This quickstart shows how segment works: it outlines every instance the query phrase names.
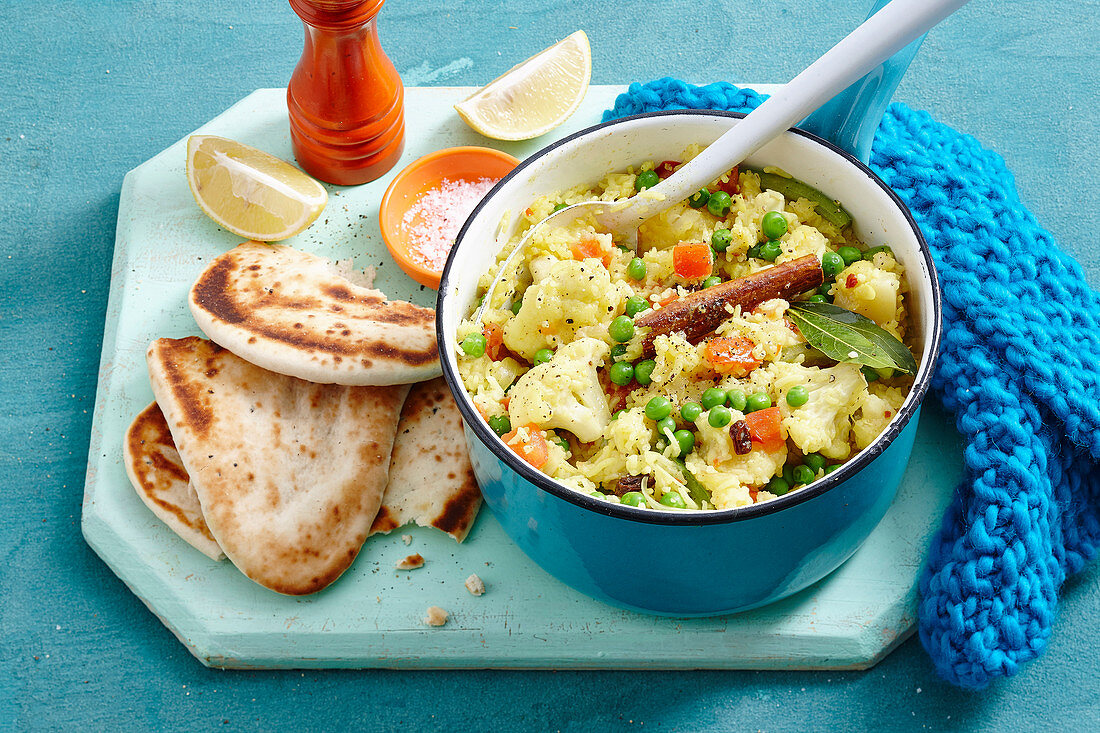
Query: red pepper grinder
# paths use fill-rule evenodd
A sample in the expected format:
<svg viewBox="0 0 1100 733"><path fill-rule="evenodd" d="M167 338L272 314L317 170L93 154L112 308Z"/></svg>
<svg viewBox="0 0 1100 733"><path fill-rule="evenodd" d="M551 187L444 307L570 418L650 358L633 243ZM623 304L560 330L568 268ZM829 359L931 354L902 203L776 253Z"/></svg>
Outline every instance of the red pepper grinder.
<svg viewBox="0 0 1100 733"><path fill-rule="evenodd" d="M289 81L287 95L292 143L295 157L304 170L320 180L339 185L362 184L384 175L399 159L404 144L403 85L395 67L381 49L375 19L385 0L289 0L291 7L305 25L305 42L303 54Z"/></svg>

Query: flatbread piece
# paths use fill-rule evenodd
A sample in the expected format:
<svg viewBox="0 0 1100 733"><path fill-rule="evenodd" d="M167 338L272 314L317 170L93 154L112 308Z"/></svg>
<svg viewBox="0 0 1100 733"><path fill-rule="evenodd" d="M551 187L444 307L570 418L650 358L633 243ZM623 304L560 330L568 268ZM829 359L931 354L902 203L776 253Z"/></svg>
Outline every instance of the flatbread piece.
<svg viewBox="0 0 1100 733"><path fill-rule="evenodd" d="M380 510L371 528L371 534L389 532L412 521L421 526L434 527L447 533L460 542L466 537L476 518L482 498L474 477L464 437L461 416L453 397L442 377L413 385L402 411L390 467L389 480Z"/></svg>
<svg viewBox="0 0 1100 733"><path fill-rule="evenodd" d="M149 509L182 539L213 560L222 560L226 557L206 524L197 495L177 451L167 424L155 401L139 413L127 430L123 443L124 461L127 474L137 494Z"/></svg>
<svg viewBox="0 0 1100 733"><path fill-rule="evenodd" d="M314 382L354 385L386 385L419 382L441 374L435 331L435 311L401 301L389 301L381 291L356 285L344 277L329 260L288 247L248 241L215 259L194 284L189 295L190 310L199 326L209 338L243 358L266 369Z"/></svg>
<svg viewBox="0 0 1100 733"><path fill-rule="evenodd" d="M399 410L407 394L408 386L362 387L316 384L264 370L207 340L190 337L154 340L146 354L151 384L180 456L194 486L209 529L230 560L250 579L277 592L294 595L308 594L326 587L348 568L356 556L379 509L387 477Z"/></svg>

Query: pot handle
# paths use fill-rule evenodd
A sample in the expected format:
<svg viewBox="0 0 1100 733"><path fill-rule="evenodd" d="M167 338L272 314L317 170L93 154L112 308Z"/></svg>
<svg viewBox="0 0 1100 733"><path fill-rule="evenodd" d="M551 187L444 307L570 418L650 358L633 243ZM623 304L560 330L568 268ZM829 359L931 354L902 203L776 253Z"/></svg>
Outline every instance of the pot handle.
<svg viewBox="0 0 1100 733"><path fill-rule="evenodd" d="M924 39L922 35L871 72L841 92L802 121L798 127L826 139L852 154L863 163L868 163L874 136L893 93ZM868 19L889 2L889 0L876 0L868 15Z"/></svg>

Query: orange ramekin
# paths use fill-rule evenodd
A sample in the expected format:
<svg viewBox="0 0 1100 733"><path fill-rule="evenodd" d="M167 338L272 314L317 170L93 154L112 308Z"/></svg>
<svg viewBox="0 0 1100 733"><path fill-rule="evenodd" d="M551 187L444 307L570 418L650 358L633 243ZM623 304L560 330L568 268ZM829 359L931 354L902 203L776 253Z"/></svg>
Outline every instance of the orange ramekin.
<svg viewBox="0 0 1100 733"><path fill-rule="evenodd" d="M432 189L439 187L444 179L474 181L484 178L501 179L520 162L515 157L494 149L472 146L462 146L443 149L419 158L399 172L391 182L380 203L379 224L384 241L392 257L407 274L420 284L435 289L439 286L441 270L433 270L414 261L410 250L411 244L403 217L422 195Z"/></svg>

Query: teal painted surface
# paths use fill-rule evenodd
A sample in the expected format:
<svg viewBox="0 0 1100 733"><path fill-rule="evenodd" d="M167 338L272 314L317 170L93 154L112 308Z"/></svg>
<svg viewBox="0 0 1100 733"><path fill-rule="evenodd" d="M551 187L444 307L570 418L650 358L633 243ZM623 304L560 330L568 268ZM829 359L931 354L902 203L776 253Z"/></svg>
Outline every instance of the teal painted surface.
<svg viewBox="0 0 1100 733"><path fill-rule="evenodd" d="M1100 724L1095 608L1100 607L1100 571L1094 568L1070 583L1049 651L1023 674L980 695L963 694L936 681L919 645L912 639L868 673L700 672L221 672L202 668L90 550L79 535L80 504L122 175L255 88L284 85L301 49L300 27L283 3L11 2L0 5L0 264L4 268L0 298L0 561L0 727L56 729L82 724L87 729L217 727L229 730L354 726L396 728L741 730L836 729L1096 729ZM1095 0L1074 3L974 1L927 38L895 96L975 136L1005 156L1030 207L1100 285L1100 189L1097 185L1100 87ZM592 81L610 84L671 74L695 81L749 78L780 81L792 75L864 16L864 3L801 2L739 3L583 3L549 0L521 4L392 0L381 14L382 40L408 84L480 84L580 26L589 32L596 55Z"/></svg>

